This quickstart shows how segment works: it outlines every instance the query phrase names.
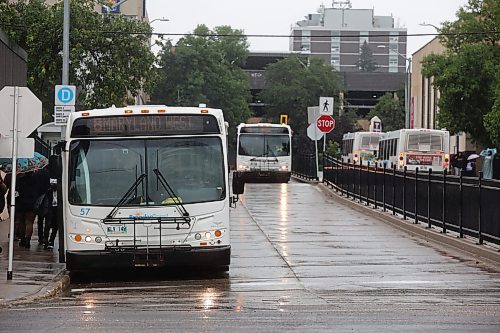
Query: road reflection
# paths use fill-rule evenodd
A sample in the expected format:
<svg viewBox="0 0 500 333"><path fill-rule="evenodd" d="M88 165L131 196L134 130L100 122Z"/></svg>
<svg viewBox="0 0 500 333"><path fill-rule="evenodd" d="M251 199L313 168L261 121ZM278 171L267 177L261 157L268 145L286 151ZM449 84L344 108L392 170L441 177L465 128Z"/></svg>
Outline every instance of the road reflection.
<svg viewBox="0 0 500 333"><path fill-rule="evenodd" d="M279 215L280 223L279 221L280 238L282 251L282 255L287 258L288 256L287 246L286 243L288 239L288 183L282 183L280 191L280 204L279 202L280 210Z"/></svg>

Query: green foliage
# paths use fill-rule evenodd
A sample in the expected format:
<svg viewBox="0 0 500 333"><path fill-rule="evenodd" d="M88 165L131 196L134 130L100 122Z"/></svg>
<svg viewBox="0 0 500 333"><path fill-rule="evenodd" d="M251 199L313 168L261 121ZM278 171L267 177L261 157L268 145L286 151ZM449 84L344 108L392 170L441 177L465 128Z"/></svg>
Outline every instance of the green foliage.
<svg viewBox="0 0 500 333"><path fill-rule="evenodd" d="M230 124L231 136L234 136L234 130L236 125L247 120L251 115L248 106L250 96L249 79L241 67L245 62L248 55L248 44L241 30L234 30L227 26L220 26L211 31L205 25L199 25L194 31L194 36L188 36L181 38L175 46L169 41L164 44L160 56L159 78L152 95L152 102L161 104L185 106L196 106L200 103L205 103L210 107L222 109L226 120Z"/></svg>
<svg viewBox="0 0 500 333"><path fill-rule="evenodd" d="M495 104L493 107L492 111L485 115L484 120L484 124L487 131L489 135L490 139L494 146L500 147L500 81L497 77L497 82ZM497 76L500 75L500 67L497 71Z"/></svg>
<svg viewBox="0 0 500 333"><path fill-rule="evenodd" d="M149 49L148 38L151 29L148 23L129 19L120 15L103 16L95 11L96 0L71 1L70 62L70 83L78 86L77 109L83 109L105 107L112 105L121 106L131 102L130 97L136 96L144 81L154 78L153 66L154 56ZM48 6L41 0L21 1L11 4L4 0L0 0L0 19L7 34L28 53L28 86L42 101L44 109L44 119L49 121L53 108L54 85L61 83L62 61L63 3L59 2L52 6ZM142 34L133 34L129 32L137 32Z"/></svg>
<svg viewBox="0 0 500 333"><path fill-rule="evenodd" d="M376 116L380 118L382 122L383 131L386 132L400 129L404 127L405 120L404 99L400 97L401 91L400 91L397 98L394 97L392 93L387 93L379 98L377 103L374 109L368 114L367 118L370 119Z"/></svg>
<svg viewBox="0 0 500 333"><path fill-rule="evenodd" d="M318 106L320 96L337 96L341 87L341 79L338 73L329 65L325 65L321 59L312 58L307 66L304 59L297 55L292 55L283 60L270 65L266 68L266 85L261 94L262 99L268 105L266 109L267 113L266 118L278 123L280 114L287 114L289 117L289 123L296 134L304 135L307 127L307 107L312 106Z"/></svg>
<svg viewBox="0 0 500 333"><path fill-rule="evenodd" d="M457 13L457 20L453 21L444 22L442 27L439 32L445 34L440 37L441 43L452 53L459 52L462 47L472 44L480 44L497 45L500 38L500 2L497 0L469 0L467 5L459 9Z"/></svg>
<svg viewBox="0 0 500 333"><path fill-rule="evenodd" d="M361 47L360 50L360 55L357 64L361 72L372 72L376 71L378 66L377 65L374 59L373 54L367 42L365 41Z"/></svg>
<svg viewBox="0 0 500 333"><path fill-rule="evenodd" d="M341 156L341 147L339 143L334 141L328 140L326 146L326 150L325 152L329 155L335 158L340 158Z"/></svg>
<svg viewBox="0 0 500 333"><path fill-rule="evenodd" d="M500 25L500 2L493 0L469 0L468 5L460 9L457 13L457 20L453 22L445 22L440 32L450 34L441 37L441 43L448 48L446 53L439 55L428 55L423 62L423 74L429 77L434 76L434 85L440 92L438 121L441 127L445 127L453 133L462 132L469 132L473 139L485 145L499 141L497 106L500 98L498 91L500 84L500 33L498 33Z"/></svg>

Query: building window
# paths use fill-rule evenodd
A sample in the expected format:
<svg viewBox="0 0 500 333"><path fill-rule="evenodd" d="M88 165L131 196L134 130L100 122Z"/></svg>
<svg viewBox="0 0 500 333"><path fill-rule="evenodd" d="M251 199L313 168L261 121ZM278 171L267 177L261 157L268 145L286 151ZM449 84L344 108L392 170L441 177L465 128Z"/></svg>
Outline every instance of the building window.
<svg viewBox="0 0 500 333"><path fill-rule="evenodd" d="M363 42L369 43L369 32L367 31L361 31L360 34L360 45L362 45L365 43Z"/></svg>
<svg viewBox="0 0 500 333"><path fill-rule="evenodd" d="M310 52L311 50L311 31L307 30L303 30L302 33L301 43L301 47L300 48L302 52Z"/></svg>

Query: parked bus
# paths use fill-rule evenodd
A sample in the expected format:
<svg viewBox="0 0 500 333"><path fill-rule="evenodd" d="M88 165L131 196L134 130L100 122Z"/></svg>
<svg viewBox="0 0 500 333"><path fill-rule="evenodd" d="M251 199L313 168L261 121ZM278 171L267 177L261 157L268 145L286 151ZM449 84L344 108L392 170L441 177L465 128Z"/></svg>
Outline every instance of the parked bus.
<svg viewBox="0 0 500 333"><path fill-rule="evenodd" d="M50 172L61 177L63 216L62 227L63 245L68 270L92 270L101 268L171 266L195 266L201 269L227 270L230 263L230 239L228 174L226 128L222 111L203 107L134 106L122 108L111 108L72 113L67 122L66 140L60 157L56 157Z"/></svg>
<svg viewBox="0 0 500 333"><path fill-rule="evenodd" d="M342 160L345 164L347 162L359 164L360 158L363 165L368 165L368 163L375 163L378 154L379 140L382 133L378 132L355 132L353 133L347 133L343 135L342 144Z"/></svg>
<svg viewBox="0 0 500 333"><path fill-rule="evenodd" d="M237 156L236 160L237 170L245 182L259 180L271 180L283 182L288 182L291 175L291 137L292 135L290 126L282 124L276 124L262 123L260 124L240 124L237 128Z"/></svg>
<svg viewBox="0 0 500 333"><path fill-rule="evenodd" d="M401 170L406 166L408 170L414 170L419 167L419 171L426 171L430 169L441 172L445 169L449 169L450 156L449 155L449 132L445 130L419 129L403 129L385 133L380 140L379 147L379 166L382 167L393 168L393 166Z"/></svg>

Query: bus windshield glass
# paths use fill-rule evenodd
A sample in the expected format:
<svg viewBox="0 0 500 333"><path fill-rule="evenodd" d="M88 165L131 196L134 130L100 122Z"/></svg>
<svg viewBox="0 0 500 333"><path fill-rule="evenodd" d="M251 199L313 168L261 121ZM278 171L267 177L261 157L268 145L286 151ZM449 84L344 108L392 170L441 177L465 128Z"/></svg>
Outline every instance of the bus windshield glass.
<svg viewBox="0 0 500 333"><path fill-rule="evenodd" d="M408 139L407 150L425 152L433 152L437 151L441 152L445 150L443 150L443 136L439 134L431 133L408 133Z"/></svg>
<svg viewBox="0 0 500 333"><path fill-rule="evenodd" d="M241 134L239 137L239 155L245 156L262 157L275 157L290 156L290 137L287 135L263 135Z"/></svg>
<svg viewBox="0 0 500 333"><path fill-rule="evenodd" d="M69 184L69 202L76 205L115 206L131 186L143 173L147 176L136 188L124 205L170 205L179 202L185 204L223 200L225 196L224 166L221 139L216 137L191 137L187 138L166 138L142 140L82 140L72 142L70 149ZM163 187L154 170L158 169L174 191L176 198Z"/></svg>

